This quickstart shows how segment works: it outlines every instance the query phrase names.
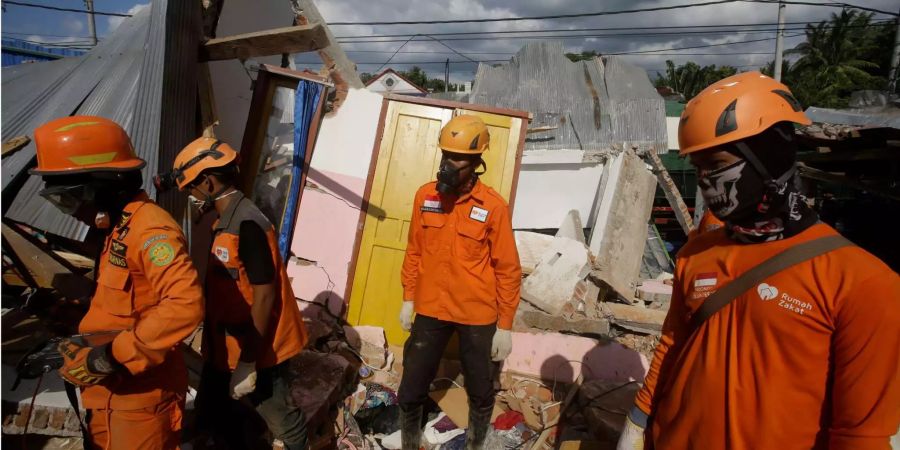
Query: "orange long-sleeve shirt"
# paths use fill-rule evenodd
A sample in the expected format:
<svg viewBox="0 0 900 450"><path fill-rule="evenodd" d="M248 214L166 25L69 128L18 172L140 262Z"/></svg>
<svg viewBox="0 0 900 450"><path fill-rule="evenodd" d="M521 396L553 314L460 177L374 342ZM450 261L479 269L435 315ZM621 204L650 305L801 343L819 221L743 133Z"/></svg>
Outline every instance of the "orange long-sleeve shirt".
<svg viewBox="0 0 900 450"><path fill-rule="evenodd" d="M88 312L79 325L80 333L124 330L112 341L112 356L128 370L119 371L101 384L83 388L83 405L88 409L106 408L132 410L156 405L173 395L184 395L187 390L187 372L182 356L175 347L193 332L203 317L204 299L198 276L188 253L186 240L179 226L169 214L142 193L124 208L121 219L107 239L99 263L97 287Z"/></svg>
<svg viewBox="0 0 900 450"><path fill-rule="evenodd" d="M502 329L510 329L520 299L521 269L511 224L510 212L506 202L496 191L478 181L470 193L456 199L439 196L435 181L422 186L415 195L406 253L402 269L402 280L405 300L413 300L416 313L452 322L471 325L485 325L495 323Z"/></svg>
<svg viewBox="0 0 900 450"><path fill-rule="evenodd" d="M678 256L672 302L651 367L631 417L638 422L651 415L653 444L656 450L723 449L772 449L889 450L889 439L900 425L900 277L883 263L858 247L844 247L774 274L709 318L691 339L687 318L712 292L783 249L817 238L837 234L830 226L818 224L791 238L747 246L728 239L722 229L700 235L687 243Z"/></svg>

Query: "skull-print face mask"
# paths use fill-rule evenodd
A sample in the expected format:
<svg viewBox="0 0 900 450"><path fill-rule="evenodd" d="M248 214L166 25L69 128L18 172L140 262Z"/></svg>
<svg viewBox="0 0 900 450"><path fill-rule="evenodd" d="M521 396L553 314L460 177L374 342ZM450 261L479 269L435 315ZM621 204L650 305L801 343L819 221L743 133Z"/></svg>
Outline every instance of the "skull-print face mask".
<svg viewBox="0 0 900 450"><path fill-rule="evenodd" d="M746 218L753 215L762 215L767 211L758 211L765 193L765 184L757 172L744 159L735 163L720 169L705 174L698 179L698 183L702 196L710 211L718 218L724 221Z"/></svg>

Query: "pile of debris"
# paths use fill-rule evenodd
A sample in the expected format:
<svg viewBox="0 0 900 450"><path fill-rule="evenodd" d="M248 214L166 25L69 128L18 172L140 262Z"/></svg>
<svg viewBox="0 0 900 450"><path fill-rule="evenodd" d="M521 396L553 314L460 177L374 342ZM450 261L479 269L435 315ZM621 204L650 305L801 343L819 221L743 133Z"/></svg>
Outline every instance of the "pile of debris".
<svg viewBox="0 0 900 450"><path fill-rule="evenodd" d="M586 244L577 211L572 211L555 236L525 231L516 231L515 235L525 278L522 287L522 301L518 311L514 330L525 332L554 331L603 338L616 338L628 334L643 336L659 336L672 293L672 286L666 282L672 275L664 272L655 279L637 280L630 284L630 290L615 289L606 279L603 271L597 267L596 259ZM648 356L656 342L650 337L650 345L642 345L634 349Z"/></svg>

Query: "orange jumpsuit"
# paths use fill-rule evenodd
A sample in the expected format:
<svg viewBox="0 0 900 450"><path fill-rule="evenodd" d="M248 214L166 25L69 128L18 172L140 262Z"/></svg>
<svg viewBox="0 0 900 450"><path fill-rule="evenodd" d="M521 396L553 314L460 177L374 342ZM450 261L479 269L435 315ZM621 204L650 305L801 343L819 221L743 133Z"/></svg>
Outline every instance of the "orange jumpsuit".
<svg viewBox="0 0 900 450"><path fill-rule="evenodd" d="M216 369L229 372L236 367L245 340L240 336L253 326L251 312L254 297L251 283L238 253L240 224L248 219L256 222L265 232L275 266L275 282L280 293L280 302L276 302L271 311L270 332L264 339L261 354L257 355L256 366L258 370L274 366L300 353L307 343L307 335L291 285L280 254L274 228L254 204L238 192L235 198L214 225L215 235L208 266L207 281L207 296L209 300L204 329L203 353L205 360L211 362Z"/></svg>
<svg viewBox="0 0 900 450"><path fill-rule="evenodd" d="M506 202L496 191L478 181L470 193L458 198L452 208L444 205L436 190L436 182L431 182L421 187L416 193L410 227L408 244L401 274L405 300L414 300L416 313L446 321L469 325L484 325L496 323L499 329L511 329L520 297L521 269L511 224L511 216Z"/></svg>
<svg viewBox="0 0 900 450"><path fill-rule="evenodd" d="M709 318L690 339L689 316L711 293L764 260L785 249L816 238L838 234L831 227L819 223L791 238L748 246L728 239L723 229L701 234L687 243L678 256L672 302L650 370L636 399L635 422L650 416L653 447L658 450L723 449L747 450L772 449L889 450L889 437L897 431L900 416L900 277L883 263L859 247L845 247L814 258L769 277Z"/></svg>
<svg viewBox="0 0 900 450"><path fill-rule="evenodd" d="M187 371L177 345L192 333L202 319L203 309L203 296L197 273L188 254L186 241L180 228L170 215L142 192L124 208L121 219L107 239L98 266L97 287L88 312L79 325L80 333L123 330L111 343L112 356L127 369L114 373L100 384L82 388L82 405L90 411L89 427L95 448L118 450L177 448L180 440L181 419L187 387Z"/></svg>

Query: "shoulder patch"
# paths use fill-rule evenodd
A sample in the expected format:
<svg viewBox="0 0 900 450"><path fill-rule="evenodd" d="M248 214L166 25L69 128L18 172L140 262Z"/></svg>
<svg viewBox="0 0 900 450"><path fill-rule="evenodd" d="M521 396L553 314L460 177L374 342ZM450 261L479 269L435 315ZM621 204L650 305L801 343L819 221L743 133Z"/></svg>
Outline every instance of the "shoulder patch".
<svg viewBox="0 0 900 450"><path fill-rule="evenodd" d="M110 251L111 253L121 257L125 257L127 250L127 245L117 240L113 239L110 246Z"/></svg>
<svg viewBox="0 0 900 450"><path fill-rule="evenodd" d="M118 226L118 228L122 228L128 221L132 215L132 213L130 212L122 212Z"/></svg>
<svg viewBox="0 0 900 450"><path fill-rule="evenodd" d="M228 248L220 246L215 246L215 256L222 262L227 262L230 260L230 256Z"/></svg>
<svg viewBox="0 0 900 450"><path fill-rule="evenodd" d="M151 263L159 267L165 266L173 261L175 254L173 247L167 242L163 241L155 243L151 246L149 252L148 252Z"/></svg>
<svg viewBox="0 0 900 450"><path fill-rule="evenodd" d="M166 234L160 234L149 237L142 245L142 249L144 250L151 246L153 243L162 240L168 239L168 235Z"/></svg>
<svg viewBox="0 0 900 450"><path fill-rule="evenodd" d="M126 227L120 229L118 235L117 234L117 239L122 240L124 240L128 234L130 228L126 226Z"/></svg>
<svg viewBox="0 0 900 450"><path fill-rule="evenodd" d="M117 255L114 253L110 252L108 260L111 264L118 267L127 268L127 264L126 260L123 256Z"/></svg>

